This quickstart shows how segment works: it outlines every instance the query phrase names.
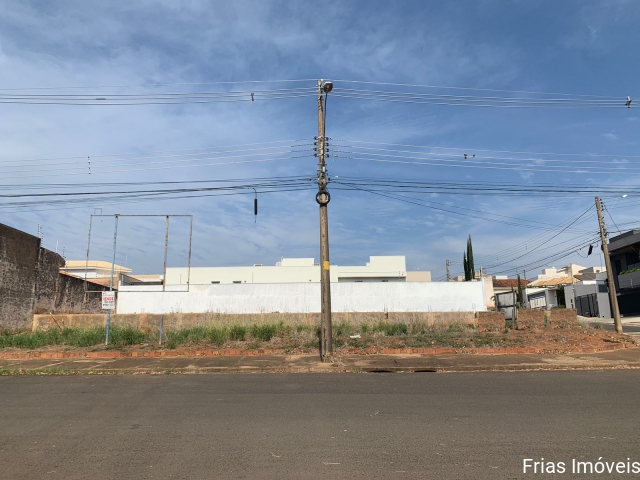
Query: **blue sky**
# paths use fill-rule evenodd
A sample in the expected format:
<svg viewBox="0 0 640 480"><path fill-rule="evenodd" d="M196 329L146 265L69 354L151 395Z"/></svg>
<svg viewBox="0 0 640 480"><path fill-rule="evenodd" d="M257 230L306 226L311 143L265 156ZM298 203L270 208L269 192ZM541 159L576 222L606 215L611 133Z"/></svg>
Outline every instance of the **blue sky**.
<svg viewBox="0 0 640 480"><path fill-rule="evenodd" d="M129 93L304 87L314 87L316 77L334 81L336 95L342 87L403 91L426 91L396 86L352 84L345 80L502 90L546 92L638 98L640 4L632 1L510 1L446 2L429 1L217 2L171 0L162 2L0 2L0 89L47 87L97 87L72 92ZM4 185L21 192L26 184L127 182L315 175L314 157L259 163L176 167L171 157L162 168L100 174L127 161L118 154L176 151L311 138L317 134L316 100L311 97L251 103L119 106L0 105L0 161L15 168L3 169ZM365 142L422 146L432 152L444 146L455 156L483 151L552 152L555 156L519 155L530 169L490 169L492 158L476 167L375 162L336 157L329 160L330 175L419 180L451 180L467 182L470 187L488 182L505 182L513 186L544 183L574 186L638 185L637 164L639 116L637 109L512 109L456 107L357 100L328 95L327 135L350 145ZM420 197L422 202L432 202L530 221L528 228L447 213L362 192L334 190L329 213L332 264L364 264L370 255L406 255L409 269L432 270L436 278L443 274L445 258L453 260L452 273L459 274L467 235L472 234L477 267L497 265L492 272L513 274L528 266L534 275L548 256L586 240L598 231L593 209L581 221L529 254L536 237L593 205L593 196L515 197L452 194ZM215 197L122 204L42 205L26 208L0 208L0 222L35 234L42 224L46 248L65 249L68 260L85 258L89 215L100 209L105 214L194 214L193 266L273 264L283 256L318 256L318 211L312 184L307 191L260 194L260 212L254 224L252 192L245 196ZM123 218L120 224L117 260L140 273L161 272L165 220ZM169 264L175 267L186 261L188 224L177 219L171 224ZM92 240L92 257L110 259L113 220L97 219ZM617 225L640 223L632 194L624 199L604 198ZM586 249L547 264L558 267L570 263L600 265L598 254L585 259ZM582 173L563 159L591 158L600 169ZM184 85L195 83L311 79L292 83ZM492 95L484 90L454 91L439 89L439 93ZM85 156L95 158L92 176L83 170ZM552 162L567 167L559 171L545 171ZM605 157L561 156L567 154L609 154ZM78 156L68 162L36 160ZM117 89L97 88L116 85L129 86Z"/></svg>

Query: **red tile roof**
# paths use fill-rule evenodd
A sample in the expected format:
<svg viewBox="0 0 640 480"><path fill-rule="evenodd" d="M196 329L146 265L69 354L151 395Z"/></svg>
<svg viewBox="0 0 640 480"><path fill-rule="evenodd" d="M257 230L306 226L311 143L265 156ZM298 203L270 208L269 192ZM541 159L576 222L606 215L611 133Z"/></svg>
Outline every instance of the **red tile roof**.
<svg viewBox="0 0 640 480"><path fill-rule="evenodd" d="M512 288L510 287L518 288L518 279L493 279L493 284L494 288ZM530 283L530 280L521 279L521 285L524 286Z"/></svg>

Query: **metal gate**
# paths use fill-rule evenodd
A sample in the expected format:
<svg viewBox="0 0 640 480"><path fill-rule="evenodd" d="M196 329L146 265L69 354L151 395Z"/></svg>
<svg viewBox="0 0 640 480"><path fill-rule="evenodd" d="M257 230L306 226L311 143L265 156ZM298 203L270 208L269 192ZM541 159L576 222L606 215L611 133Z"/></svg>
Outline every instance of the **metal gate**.
<svg viewBox="0 0 640 480"><path fill-rule="evenodd" d="M597 299L597 295L595 293L583 296L576 297L576 304L577 310L579 315L587 317L599 317L599 312Z"/></svg>

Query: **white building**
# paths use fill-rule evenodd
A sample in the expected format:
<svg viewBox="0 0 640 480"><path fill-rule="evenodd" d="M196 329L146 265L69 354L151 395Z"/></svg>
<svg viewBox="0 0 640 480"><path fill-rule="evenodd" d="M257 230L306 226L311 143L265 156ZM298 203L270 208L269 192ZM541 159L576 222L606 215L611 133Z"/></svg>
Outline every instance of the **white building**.
<svg viewBox="0 0 640 480"><path fill-rule="evenodd" d="M65 266L60 268L60 273L67 275L89 280L100 285L109 286L111 277L112 263L100 260L69 260L65 262ZM113 287L117 290L120 285L162 285L163 275L131 275L131 269L114 263L113 268Z"/></svg>
<svg viewBox="0 0 640 480"><path fill-rule="evenodd" d="M69 260L65 262L65 267L61 267L60 271L76 277L92 279L101 278L109 278L111 275L112 267L112 263L110 262L98 260ZM127 274L131 272L131 269L120 265L113 265L114 277L115 277L119 274Z"/></svg>
<svg viewBox="0 0 640 480"><path fill-rule="evenodd" d="M602 267L585 267L575 264L571 264L567 266L559 269L553 267L543 269L541 274L536 277L530 284L530 286L540 287L557 286L557 285L570 284L577 282L581 275L593 275L593 276L606 270Z"/></svg>
<svg viewBox="0 0 640 480"><path fill-rule="evenodd" d="M187 285L236 284L269 284L292 283L320 283L320 265L314 262L314 258L283 258L275 266L265 266L260 264L244 267L201 267L183 268L167 268L166 279L166 285ZM369 261L363 266L351 266L331 265L330 272L331 282L404 282L408 281L427 282L431 281L430 272L407 272L405 256L371 256Z"/></svg>

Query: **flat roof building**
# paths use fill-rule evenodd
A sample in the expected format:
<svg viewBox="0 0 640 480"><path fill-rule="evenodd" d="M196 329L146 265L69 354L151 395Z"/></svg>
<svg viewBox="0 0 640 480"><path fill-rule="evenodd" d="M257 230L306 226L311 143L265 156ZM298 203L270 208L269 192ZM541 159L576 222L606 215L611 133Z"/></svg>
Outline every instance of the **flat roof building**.
<svg viewBox="0 0 640 480"><path fill-rule="evenodd" d="M190 273L188 268L167 268L167 280L166 285L186 285L187 281L192 285L227 284L262 283L320 283L320 267L314 258L282 258L276 265L268 266L257 264L251 266L229 267L191 267ZM430 272L422 272L418 275L406 271L406 263L405 256L371 256L368 262L363 266L351 266L331 265L331 282L394 282L417 281L430 281Z"/></svg>

